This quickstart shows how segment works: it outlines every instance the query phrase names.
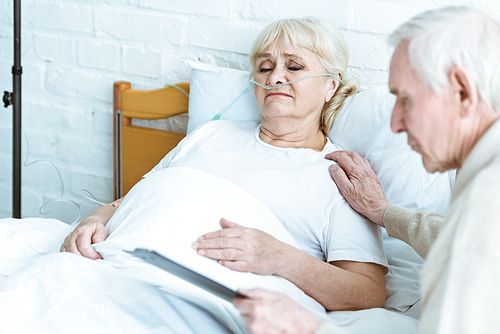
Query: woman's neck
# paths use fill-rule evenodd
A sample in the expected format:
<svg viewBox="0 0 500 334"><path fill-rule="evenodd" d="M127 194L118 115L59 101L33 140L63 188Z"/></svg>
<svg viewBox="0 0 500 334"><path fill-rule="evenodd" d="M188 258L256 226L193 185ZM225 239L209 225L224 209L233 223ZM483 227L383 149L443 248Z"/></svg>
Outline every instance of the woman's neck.
<svg viewBox="0 0 500 334"><path fill-rule="evenodd" d="M318 125L306 125L302 124L298 127L291 126L289 122L285 123L275 122L267 122L263 119L259 136L262 141L273 146L285 148L309 148L318 151L322 151L327 142L326 137L321 130L318 129Z"/></svg>

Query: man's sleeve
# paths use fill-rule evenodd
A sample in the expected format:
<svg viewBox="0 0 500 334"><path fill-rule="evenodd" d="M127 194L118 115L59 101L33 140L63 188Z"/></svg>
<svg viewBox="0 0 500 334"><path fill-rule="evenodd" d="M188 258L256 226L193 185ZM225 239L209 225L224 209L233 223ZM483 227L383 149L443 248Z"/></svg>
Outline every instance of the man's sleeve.
<svg viewBox="0 0 500 334"><path fill-rule="evenodd" d="M389 236L399 239L407 243L421 256L425 259L430 248L434 242L444 221L444 216L437 212L433 211L420 211L418 212L394 205L390 205L385 211L383 219L385 227Z"/></svg>

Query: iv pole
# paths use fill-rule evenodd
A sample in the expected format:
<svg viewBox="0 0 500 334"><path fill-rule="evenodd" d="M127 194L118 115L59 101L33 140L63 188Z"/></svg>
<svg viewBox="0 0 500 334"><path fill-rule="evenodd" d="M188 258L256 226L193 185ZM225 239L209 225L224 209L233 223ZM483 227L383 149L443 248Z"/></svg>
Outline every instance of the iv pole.
<svg viewBox="0 0 500 334"><path fill-rule="evenodd" d="M5 109L12 104L13 106L13 207L12 214L13 218L21 218L21 88L21 77L22 73L21 60L21 0L14 0L14 64L12 68L13 80L13 93L4 92L3 100Z"/></svg>

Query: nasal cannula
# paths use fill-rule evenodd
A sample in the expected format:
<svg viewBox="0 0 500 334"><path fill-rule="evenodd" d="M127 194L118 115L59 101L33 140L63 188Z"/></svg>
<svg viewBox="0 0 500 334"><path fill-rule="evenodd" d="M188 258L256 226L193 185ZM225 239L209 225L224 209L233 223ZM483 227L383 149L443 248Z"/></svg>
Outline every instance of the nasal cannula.
<svg viewBox="0 0 500 334"><path fill-rule="evenodd" d="M258 83L252 79L249 82L249 86L244 90L234 99L216 115L213 118L213 120L219 120L225 112L233 106L237 101L242 96L253 89L253 84L257 85L263 88L268 90L273 89L277 89L289 84L291 84L301 80L317 77L324 76L330 76L337 80L342 84L344 84L343 80L332 74L328 73L324 73L322 74L307 76L291 81L276 85L263 85Z"/></svg>
<svg viewBox="0 0 500 334"><path fill-rule="evenodd" d="M301 80L317 77L324 76L330 76L334 78L340 82L342 84L344 83L341 79L334 75L329 73L324 73L322 74L307 76L291 81L287 82L277 85L263 85L258 83L252 79L250 82L251 84L255 84L265 89L275 89L280 88L288 84L294 83Z"/></svg>

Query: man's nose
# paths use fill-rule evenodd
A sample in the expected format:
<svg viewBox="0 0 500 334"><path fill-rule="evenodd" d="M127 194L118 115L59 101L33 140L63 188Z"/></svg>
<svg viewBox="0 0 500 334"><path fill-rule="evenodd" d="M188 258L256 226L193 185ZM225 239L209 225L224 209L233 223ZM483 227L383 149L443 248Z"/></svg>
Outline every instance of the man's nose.
<svg viewBox="0 0 500 334"><path fill-rule="evenodd" d="M406 129L404 121L402 109L401 102L397 101L393 109L391 117L391 130L396 133L400 133L406 131Z"/></svg>

